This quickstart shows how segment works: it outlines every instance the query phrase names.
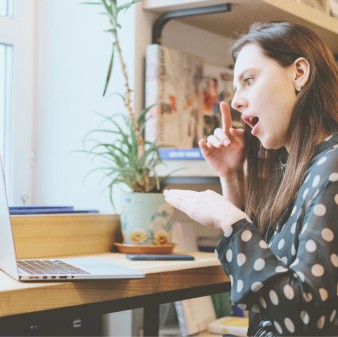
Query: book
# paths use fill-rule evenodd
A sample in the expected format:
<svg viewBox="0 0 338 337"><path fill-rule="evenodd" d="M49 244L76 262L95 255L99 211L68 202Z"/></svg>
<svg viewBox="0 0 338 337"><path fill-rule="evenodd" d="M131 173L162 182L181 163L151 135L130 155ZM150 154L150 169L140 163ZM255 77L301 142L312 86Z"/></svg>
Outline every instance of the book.
<svg viewBox="0 0 338 337"><path fill-rule="evenodd" d="M170 148L159 148L159 153L162 159L165 160L202 160L203 158L201 151L199 148L184 149Z"/></svg>
<svg viewBox="0 0 338 337"><path fill-rule="evenodd" d="M149 120L148 120L145 132L146 139L150 141L157 141L165 146L178 149L183 148L187 149L197 147L198 137L197 130L198 118L198 103L202 103L199 88L203 75L203 59L177 50L156 44L147 46L146 55L145 98L146 107L157 103L148 113Z"/></svg>
<svg viewBox="0 0 338 337"><path fill-rule="evenodd" d="M175 302L175 306L179 325L182 336L187 336L195 334L205 330L208 328L209 323L215 321L216 317L215 311L212 300L211 296L205 296L201 297L195 298Z"/></svg>
<svg viewBox="0 0 338 337"><path fill-rule="evenodd" d="M159 103L151 109L148 115L150 119L147 124L146 131L146 138L152 140L158 139L159 143L172 147L183 148L189 148L194 147L196 141L195 137L196 127L197 108L195 105L202 97L198 97L201 80L203 76L203 60L195 56L170 48L155 44L147 46L146 55L146 80L145 95L146 107L154 103Z"/></svg>
<svg viewBox="0 0 338 337"><path fill-rule="evenodd" d="M244 317L226 316L218 319L208 324L208 331L212 333L223 334L230 334L238 336L247 336L247 332L249 323L249 319L246 317Z"/></svg>
<svg viewBox="0 0 338 337"><path fill-rule="evenodd" d="M81 210L77 210L72 206L10 206L9 209L10 215L14 215L45 214L67 214L72 213L70 214L79 213L99 213L99 211L97 210L87 210L89 209Z"/></svg>
<svg viewBox="0 0 338 337"><path fill-rule="evenodd" d="M155 104L148 113L148 121L146 126L145 135L146 140L152 142L157 141L162 147L159 154L163 160L202 160L203 157L198 147L198 141L202 138L207 138L215 129L221 125L221 116L219 106L220 101L224 100L229 101L232 96L232 80L233 74L232 69L205 64L202 58L170 48L155 44L147 46L146 55L145 98L145 105L150 106Z"/></svg>

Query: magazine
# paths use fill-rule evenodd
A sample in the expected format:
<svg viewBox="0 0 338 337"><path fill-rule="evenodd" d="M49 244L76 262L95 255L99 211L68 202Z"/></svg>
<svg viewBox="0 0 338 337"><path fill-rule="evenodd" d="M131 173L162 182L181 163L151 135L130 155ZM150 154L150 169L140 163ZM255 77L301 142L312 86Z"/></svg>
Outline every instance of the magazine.
<svg viewBox="0 0 338 337"><path fill-rule="evenodd" d="M148 120L145 132L146 141L157 142L164 148L159 152L163 160L199 160L203 159L198 146L198 141L213 133L213 130L221 125L221 117L219 105L222 100L230 102L232 95L232 70L222 67L204 64L202 58L160 45L152 44L147 47L146 56L145 99L146 106L154 105L148 113Z"/></svg>

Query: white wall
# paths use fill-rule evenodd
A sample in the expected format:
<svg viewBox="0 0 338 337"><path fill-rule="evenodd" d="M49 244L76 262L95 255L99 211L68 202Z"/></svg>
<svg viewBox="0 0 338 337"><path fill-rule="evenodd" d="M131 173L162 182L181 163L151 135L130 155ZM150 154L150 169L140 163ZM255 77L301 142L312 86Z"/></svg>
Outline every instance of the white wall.
<svg viewBox="0 0 338 337"><path fill-rule="evenodd" d="M85 181L84 178L89 171L96 167L85 154L76 152L82 149L82 142L84 135L101 121L92 111L110 114L123 110L120 100L101 98L111 50L111 36L103 31L108 27L106 17L99 14L100 6L84 5L77 0L38 0L37 25L37 75L36 80L37 92L35 145L36 149L36 171L35 204L68 204L80 208L98 209L104 212L112 212L107 191L103 191L106 185L101 182L102 175L97 173L91 174ZM134 71L135 14L132 9L123 18L129 23L123 26L128 38L124 39L122 47L131 75ZM109 90L122 92L121 80L114 75L115 83ZM117 75L121 77L119 68L115 67ZM132 87L135 77L131 76Z"/></svg>

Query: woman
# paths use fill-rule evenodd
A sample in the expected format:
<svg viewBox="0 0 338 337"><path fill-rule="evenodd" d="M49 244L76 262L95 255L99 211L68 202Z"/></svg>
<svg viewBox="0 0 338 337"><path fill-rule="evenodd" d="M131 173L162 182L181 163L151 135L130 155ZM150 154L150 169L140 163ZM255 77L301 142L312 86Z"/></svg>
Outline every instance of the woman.
<svg viewBox="0 0 338 337"><path fill-rule="evenodd" d="M246 131L232 128L229 108L225 103L221 103L223 127L215 130L213 135L199 141L199 145L206 160L216 171L221 180L223 196L211 191L200 192L177 190L168 190L164 192L167 201L203 225L222 230L224 234L216 252L225 272L230 278L232 286L231 299L235 304L245 304L252 313L248 335L264 336L287 335L338 335L335 331L338 297L338 122L338 70L336 60L326 46L312 31L298 24L284 22L252 25L250 32L235 41L232 52L235 63L233 84L235 91L231 106L240 112L246 125Z"/></svg>

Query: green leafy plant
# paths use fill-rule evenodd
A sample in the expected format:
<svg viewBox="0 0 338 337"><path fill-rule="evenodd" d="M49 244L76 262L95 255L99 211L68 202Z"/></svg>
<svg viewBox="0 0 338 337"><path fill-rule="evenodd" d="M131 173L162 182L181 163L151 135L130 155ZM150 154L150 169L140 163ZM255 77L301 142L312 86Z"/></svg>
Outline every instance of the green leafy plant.
<svg viewBox="0 0 338 337"><path fill-rule="evenodd" d="M104 171L104 178L108 180L108 187L110 191L111 201L113 205L112 194L113 188L119 184L125 184L132 192L155 192L160 190L160 178L156 172L156 167L162 162L159 153L159 149L160 145L155 143L146 141L144 137L144 132L147 121L147 113L153 106L145 108L140 114L136 115L133 109L131 98L132 91L130 87L129 78L127 69L122 52L118 32L122 28L118 21L119 15L141 0L133 0L119 6L116 0L101 0L97 2L85 2L85 4L100 5L104 10L103 14L107 16L109 20L109 29L106 31L111 34L113 39L111 56L104 87L103 96L106 95L108 86L112 79L113 69L116 55L122 70L124 81L125 91L123 95L118 94L123 100L126 112L107 116L99 114L103 119L102 127L93 130L88 133L85 138L86 144L90 141L91 147L86 152L93 156L103 159L102 167L94 169ZM102 141L98 140L103 136L110 141Z"/></svg>

